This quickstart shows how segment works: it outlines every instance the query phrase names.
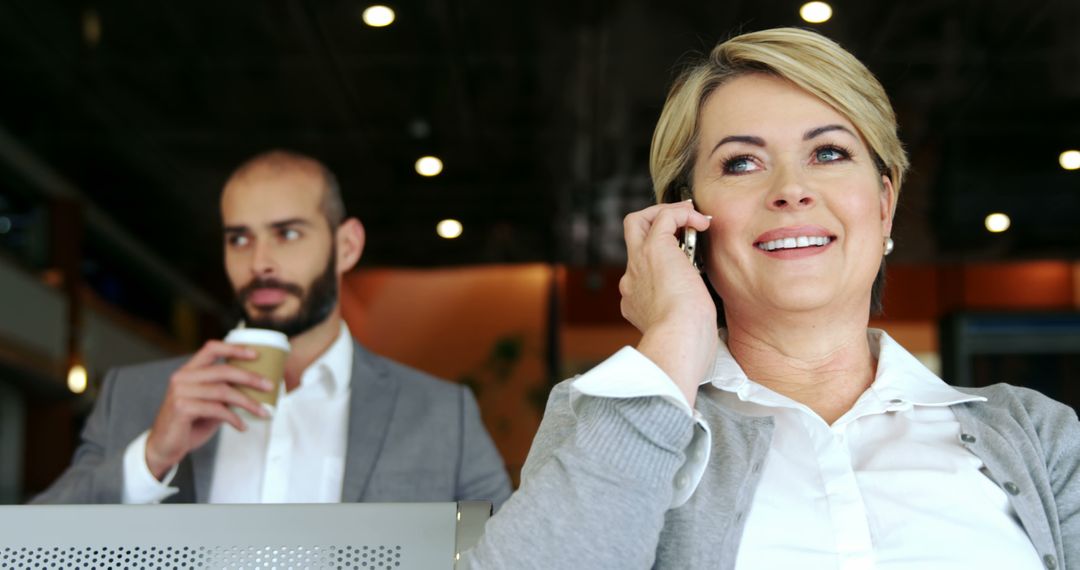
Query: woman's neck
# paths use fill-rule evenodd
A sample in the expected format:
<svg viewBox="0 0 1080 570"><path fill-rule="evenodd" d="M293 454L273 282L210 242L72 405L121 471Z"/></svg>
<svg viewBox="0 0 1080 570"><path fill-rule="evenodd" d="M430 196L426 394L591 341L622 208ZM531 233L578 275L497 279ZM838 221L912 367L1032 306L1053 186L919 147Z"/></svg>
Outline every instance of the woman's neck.
<svg viewBox="0 0 1080 570"><path fill-rule="evenodd" d="M848 411L872 383L876 372L876 362L871 353L866 331L866 318L823 320L806 316L781 316L765 319L743 319L728 313L728 343L730 352L751 380L809 407L830 425Z"/></svg>

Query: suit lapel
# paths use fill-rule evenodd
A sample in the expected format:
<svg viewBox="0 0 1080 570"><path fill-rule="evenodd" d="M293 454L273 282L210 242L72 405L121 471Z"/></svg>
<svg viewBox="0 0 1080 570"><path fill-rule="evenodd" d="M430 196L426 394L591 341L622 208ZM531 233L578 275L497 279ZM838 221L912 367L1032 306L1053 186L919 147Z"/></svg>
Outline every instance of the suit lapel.
<svg viewBox="0 0 1080 570"><path fill-rule="evenodd" d="M342 502L357 502L361 500L383 445L388 426L393 416L399 387L379 358L354 341L352 370L350 382L350 396L345 467L342 491Z"/></svg>

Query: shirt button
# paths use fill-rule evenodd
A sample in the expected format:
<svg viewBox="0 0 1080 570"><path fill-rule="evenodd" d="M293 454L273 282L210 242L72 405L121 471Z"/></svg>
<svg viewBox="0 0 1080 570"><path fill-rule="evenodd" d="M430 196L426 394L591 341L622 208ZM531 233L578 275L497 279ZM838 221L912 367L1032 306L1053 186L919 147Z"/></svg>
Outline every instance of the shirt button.
<svg viewBox="0 0 1080 570"><path fill-rule="evenodd" d="M965 433L960 434L960 439L962 442L971 444L976 442L975 436Z"/></svg>
<svg viewBox="0 0 1080 570"><path fill-rule="evenodd" d="M1003 483L1004 490L1011 495L1019 495L1020 491L1019 487L1012 481Z"/></svg>
<svg viewBox="0 0 1080 570"><path fill-rule="evenodd" d="M1043 557L1043 562L1045 567L1049 570L1056 570L1057 566L1056 560L1054 556L1048 554Z"/></svg>
<svg viewBox="0 0 1080 570"><path fill-rule="evenodd" d="M686 487L688 483L688 476L681 474L676 477L676 484L677 488L682 489Z"/></svg>
<svg viewBox="0 0 1080 570"><path fill-rule="evenodd" d="M892 405L899 405L904 403L904 400L900 399L895 399L895 398L888 402Z"/></svg>
<svg viewBox="0 0 1080 570"><path fill-rule="evenodd" d="M734 519L736 523L742 522L741 521L743 517L743 512L739 511L741 512L737 512Z"/></svg>
<svg viewBox="0 0 1080 570"><path fill-rule="evenodd" d="M761 462L756 462L758 463L754 463L751 469L751 472L755 474L759 472L761 467Z"/></svg>

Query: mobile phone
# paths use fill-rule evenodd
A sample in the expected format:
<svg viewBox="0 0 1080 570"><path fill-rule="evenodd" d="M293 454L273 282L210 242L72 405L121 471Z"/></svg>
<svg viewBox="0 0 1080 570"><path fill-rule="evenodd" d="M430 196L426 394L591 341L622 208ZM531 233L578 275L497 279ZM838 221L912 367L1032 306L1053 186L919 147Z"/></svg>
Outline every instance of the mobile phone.
<svg viewBox="0 0 1080 570"><path fill-rule="evenodd" d="M684 228L683 237L680 244L680 247L687 257L695 269L700 269L696 255L697 247L697 231L693 228L687 227Z"/></svg>

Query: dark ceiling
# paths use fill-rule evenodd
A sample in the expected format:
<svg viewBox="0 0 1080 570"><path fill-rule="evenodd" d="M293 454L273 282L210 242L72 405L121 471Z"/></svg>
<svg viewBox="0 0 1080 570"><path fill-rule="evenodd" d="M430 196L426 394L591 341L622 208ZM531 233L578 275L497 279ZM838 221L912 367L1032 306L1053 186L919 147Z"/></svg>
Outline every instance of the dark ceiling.
<svg viewBox="0 0 1080 570"><path fill-rule="evenodd" d="M650 201L646 150L675 64L732 33L782 25L802 25L795 1L662 2L655 0L394 2L397 21L383 30L364 26L359 16L366 3L353 0L290 0L231 2L3 0L0 7L0 126L122 226L195 282L221 284L217 204L218 189L232 167L256 152L279 146L313 154L328 163L343 183L348 208L368 227L369 242L363 265L424 266L498 262L554 261L578 264L622 263L621 217ZM834 1L835 17L817 28L863 58L891 93L915 167L898 212L896 260L918 262L1076 256L1080 248L1080 172L1064 172L1056 162L1062 149L1080 147L1080 1L1024 2L993 0L885 2ZM443 157L445 174L428 180L414 173L413 162L427 152ZM982 229L982 217L997 209L1013 216L1013 230L994 237ZM433 233L438 219L460 218L466 231L458 240L442 240ZM23 184L5 174L7 188Z"/></svg>

